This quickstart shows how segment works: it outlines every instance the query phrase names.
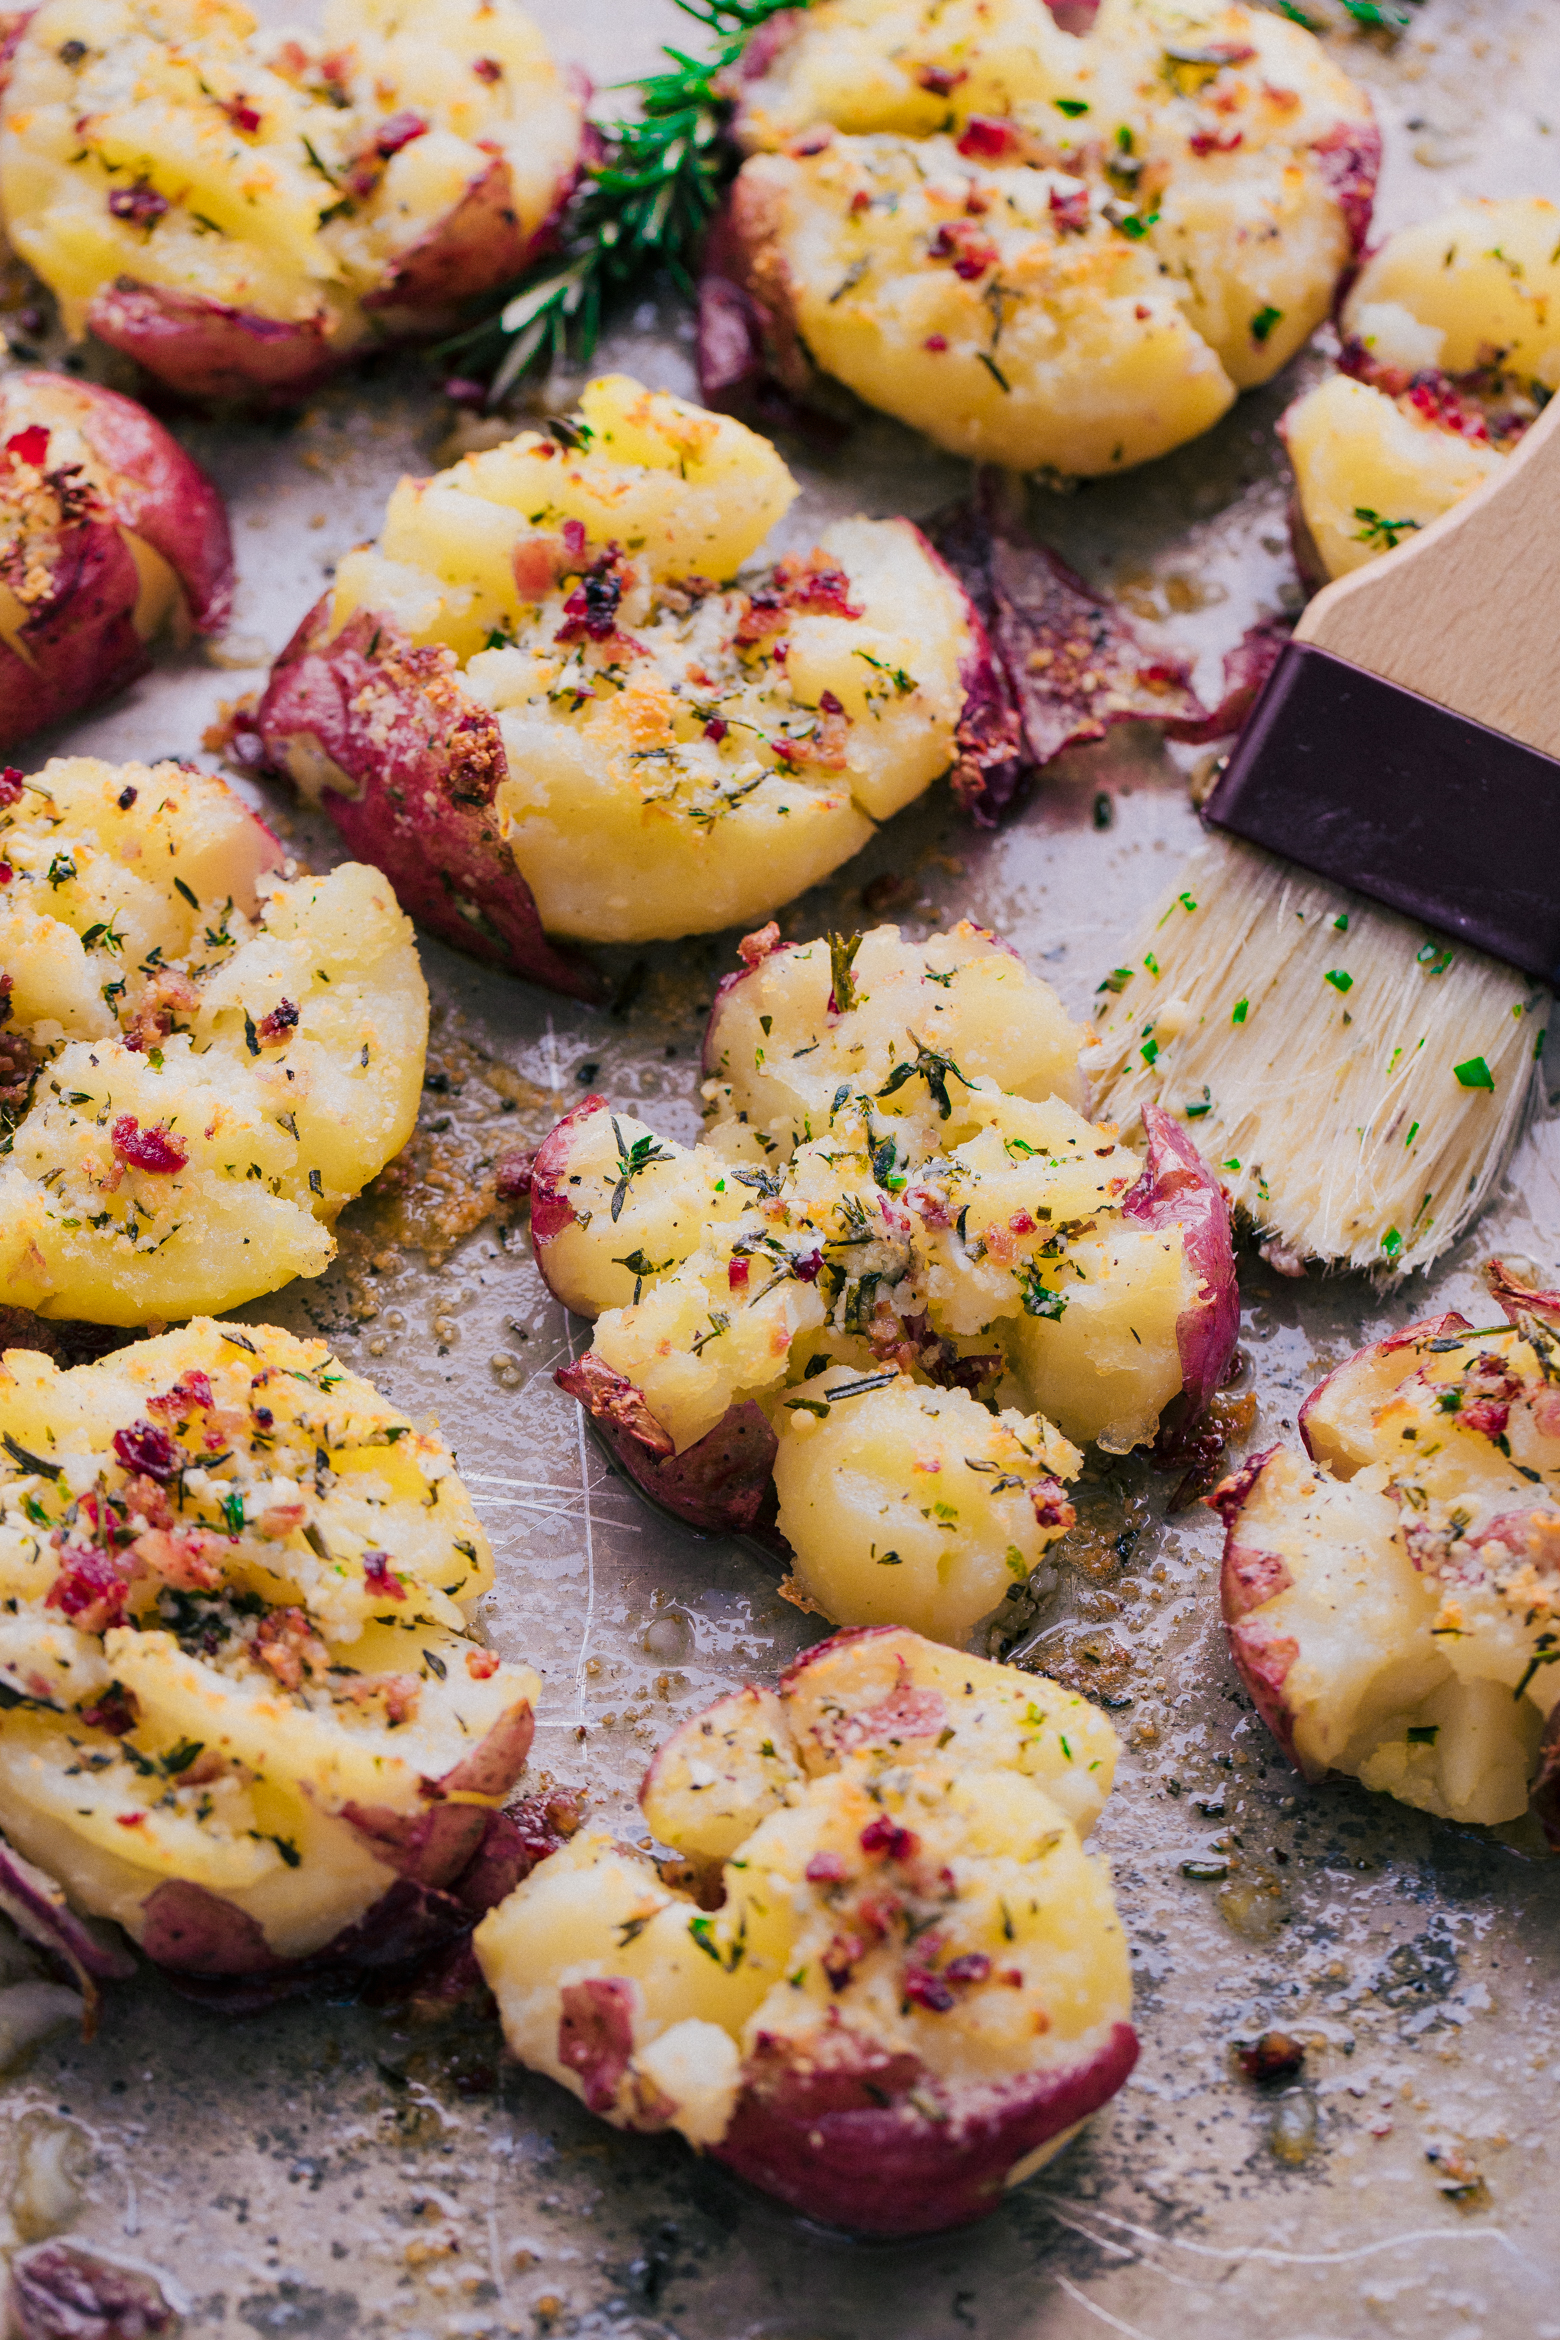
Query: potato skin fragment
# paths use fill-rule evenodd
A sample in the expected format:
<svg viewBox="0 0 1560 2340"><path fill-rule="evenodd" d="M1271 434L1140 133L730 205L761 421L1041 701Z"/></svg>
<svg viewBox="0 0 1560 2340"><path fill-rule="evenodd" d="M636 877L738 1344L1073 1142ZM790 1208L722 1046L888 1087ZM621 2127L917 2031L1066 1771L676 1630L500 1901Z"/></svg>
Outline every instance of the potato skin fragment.
<svg viewBox="0 0 1560 2340"><path fill-rule="evenodd" d="M973 2222L1050 2155L1123 2083L1135 2060L1127 1960L1102 1863L1078 1843L1107 1786L1116 1743L1108 1721L1049 1682L946 1651L904 1630L838 1635L809 1652L771 1690L748 1685L681 1727L655 1757L640 1795L651 1828L693 1863L705 1908L602 1832L584 1831L483 1920L474 1943L513 2052L621 2128L671 2129L800 2212L861 2233L910 2236ZM1069 1808L1067 1771L1094 1783Z"/></svg>

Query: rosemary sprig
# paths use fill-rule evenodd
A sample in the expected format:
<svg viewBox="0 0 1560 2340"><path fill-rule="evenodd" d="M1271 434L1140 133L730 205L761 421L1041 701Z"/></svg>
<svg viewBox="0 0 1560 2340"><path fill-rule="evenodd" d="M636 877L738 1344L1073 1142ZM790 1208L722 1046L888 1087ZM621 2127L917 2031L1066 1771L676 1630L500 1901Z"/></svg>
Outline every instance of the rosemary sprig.
<svg viewBox="0 0 1560 2340"><path fill-rule="evenodd" d="M566 217L562 249L510 288L501 310L441 345L440 356L457 358L478 372L497 362L488 401L495 404L533 365L552 365L569 355L587 363L597 345L605 301L657 267L667 268L684 293L694 291L691 254L737 161L721 136L730 107L718 87L757 27L797 0L677 0L677 5L714 37L715 53L703 61L666 46L670 68L618 86L638 94L639 114L598 126L606 154L588 169Z"/></svg>

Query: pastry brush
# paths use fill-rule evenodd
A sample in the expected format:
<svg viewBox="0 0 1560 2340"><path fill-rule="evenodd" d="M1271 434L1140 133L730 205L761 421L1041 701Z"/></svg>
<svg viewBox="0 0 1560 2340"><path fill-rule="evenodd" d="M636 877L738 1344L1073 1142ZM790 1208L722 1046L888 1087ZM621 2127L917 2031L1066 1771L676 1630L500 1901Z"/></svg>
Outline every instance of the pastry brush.
<svg viewBox="0 0 1560 2340"><path fill-rule="evenodd" d="M1328 586L1306 609L1204 809L1210 836L1096 995L1096 1107L1126 1125L1151 1101L1186 1122L1280 1269L1298 1273L1306 1260L1399 1273L1425 1265L1462 1233L1489 1194L1524 1122L1560 955L1560 405L1555 398L1489 483L1394 550Z"/></svg>

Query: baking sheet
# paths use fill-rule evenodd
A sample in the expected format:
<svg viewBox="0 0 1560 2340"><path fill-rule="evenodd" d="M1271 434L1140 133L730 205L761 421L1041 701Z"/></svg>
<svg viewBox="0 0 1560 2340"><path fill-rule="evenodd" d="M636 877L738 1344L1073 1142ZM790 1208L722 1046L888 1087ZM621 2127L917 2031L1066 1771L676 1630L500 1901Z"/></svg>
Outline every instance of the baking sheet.
<svg viewBox="0 0 1560 2340"><path fill-rule="evenodd" d="M1077 1566L1051 1571L1028 1627L1037 1659L1110 1684L1127 1753L1100 1830L1134 1947L1143 2058L1129 2086L1069 2153L976 2231L917 2245L865 2246L804 2226L666 2140L616 2136L551 2085L503 2064L491 2029L422 2030L358 2004L312 2004L237 2023L186 2007L156 1978L116 1991L96 2045L65 2038L0 2087L0 2244L54 2224L160 2271L195 2332L288 2336L614 2334L698 2340L1172 2339L1186 2329L1258 2340L1560 2340L1560 2230L1548 2157L1556 2110L1559 1871L1526 1823L1498 1834L1437 1824L1343 1782L1308 1791L1289 1774L1233 1681L1216 1626L1217 1523L1200 1508L1162 1519L1166 1484L1132 1463L1087 1487ZM535 1766L592 1788L595 1814L637 1835L632 1789L655 1742L737 1678L770 1675L819 1629L777 1597L775 1568L742 1547L665 1525L608 1472L550 1373L583 1339L542 1291L521 1229L478 1226L433 1267L394 1238L397 1207L363 1203L343 1219L343 1257L329 1275L241 1313L324 1334L404 1406L440 1417L490 1531L501 1579L483 1614L495 1643L545 1675ZM1194 834L1181 760L1130 731L1062 762L1007 832L977 837L938 790L784 919L788 933L861 922L860 888L890 870L909 882L901 922L918 933L967 913L1002 929L1078 1010ZM167 664L113 708L41 744L120 758L192 753L222 700L255 683L345 549L373 533L394 476L433 468L450 413L411 362L329 392L295 427L179 425L232 500L242 585L225 670L199 654ZM596 1014L424 947L438 1017L419 1162L465 1169L595 1086L686 1142L698 1131L697 1034L731 937L612 955L620 1012ZM1272 421L1315 359L1306 358L1195 446L1128 478L1037 501L1035 522L1069 558L1208 660L1292 590ZM1463 193L1560 193L1560 9L1541 0L1426 0L1399 45L1340 38L1339 56L1374 91L1388 141L1379 219L1391 227ZM1482 1306L1477 1264L1497 1248L1560 1268L1560 1127L1544 1110L1488 1218L1433 1276L1390 1298L1354 1281L1288 1283L1245 1255L1243 1342L1259 1404L1253 1444L1290 1434L1303 1391L1360 1341L1433 1306ZM787 448L806 490L781 535L800 548L835 514L925 512L962 490L962 467L867 415L834 456ZM666 0L537 0L553 44L606 83L648 66L659 39L698 39ZM656 386L692 390L690 326L674 301L645 300L602 354ZM1308 2042L1302 2080L1262 2096L1231 2074L1228 2042L1271 2023ZM1232 1835L1227 1883L1189 1883L1179 1865ZM326 860L331 842L275 797L301 851ZM459 1218L458 1186L421 1190L418 1208Z"/></svg>

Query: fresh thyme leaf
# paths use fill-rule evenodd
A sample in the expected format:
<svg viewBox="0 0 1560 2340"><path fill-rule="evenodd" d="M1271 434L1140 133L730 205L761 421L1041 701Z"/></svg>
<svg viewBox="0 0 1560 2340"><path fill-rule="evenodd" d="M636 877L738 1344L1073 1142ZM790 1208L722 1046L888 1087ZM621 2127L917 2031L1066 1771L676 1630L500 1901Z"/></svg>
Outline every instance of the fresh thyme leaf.
<svg viewBox="0 0 1560 2340"><path fill-rule="evenodd" d="M917 1075L925 1080L929 1093L938 1106L940 1119L951 1118L952 1106L946 1083L950 1074L968 1089L971 1085L951 1058L917 1041L917 1056L900 1063L877 1095L880 1100L892 1095Z"/></svg>
<svg viewBox="0 0 1560 2340"><path fill-rule="evenodd" d="M857 998L853 973L853 965L862 937L858 931L848 936L830 935L829 944L832 984L832 1005L835 1012L842 1015L854 1008Z"/></svg>
<svg viewBox="0 0 1560 2340"><path fill-rule="evenodd" d="M614 1224L620 1218L631 1180L655 1162L668 1161L673 1158L652 1134L636 1140L631 1148L625 1146L618 1120L614 1114L612 1125L618 1156L619 1176L613 1190L610 1215Z"/></svg>

